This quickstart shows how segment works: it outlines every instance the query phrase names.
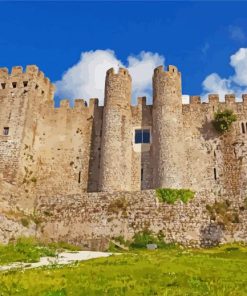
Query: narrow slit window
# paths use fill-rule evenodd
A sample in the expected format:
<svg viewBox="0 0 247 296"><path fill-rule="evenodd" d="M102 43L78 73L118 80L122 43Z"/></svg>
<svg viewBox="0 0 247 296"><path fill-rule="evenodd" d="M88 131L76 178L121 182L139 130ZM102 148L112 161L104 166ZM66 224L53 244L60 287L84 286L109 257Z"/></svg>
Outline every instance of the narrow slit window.
<svg viewBox="0 0 247 296"><path fill-rule="evenodd" d="M17 86L17 82L13 82L12 85L13 88L16 88Z"/></svg>
<svg viewBox="0 0 247 296"><path fill-rule="evenodd" d="M245 133L245 126L243 122L241 124L242 133Z"/></svg>
<svg viewBox="0 0 247 296"><path fill-rule="evenodd" d="M217 180L217 175L216 168L214 168L214 179Z"/></svg>
<svg viewBox="0 0 247 296"><path fill-rule="evenodd" d="M80 170L78 177L78 182L80 185L81 181L81 172Z"/></svg>
<svg viewBox="0 0 247 296"><path fill-rule="evenodd" d="M143 168L141 168L141 181L143 181L143 172L144 174Z"/></svg>
<svg viewBox="0 0 247 296"><path fill-rule="evenodd" d="M3 135L5 136L9 135L9 127L4 127L3 130Z"/></svg>
<svg viewBox="0 0 247 296"><path fill-rule="evenodd" d="M247 130L247 121L245 124L246 132Z"/></svg>

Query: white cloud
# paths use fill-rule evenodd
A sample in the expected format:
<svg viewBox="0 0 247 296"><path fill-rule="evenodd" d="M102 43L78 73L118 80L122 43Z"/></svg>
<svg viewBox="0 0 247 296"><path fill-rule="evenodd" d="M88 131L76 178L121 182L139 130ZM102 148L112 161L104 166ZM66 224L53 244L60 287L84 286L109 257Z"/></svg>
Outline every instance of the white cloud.
<svg viewBox="0 0 247 296"><path fill-rule="evenodd" d="M239 101L243 93L247 93L247 48L240 48L237 52L230 57L230 64L234 70L234 75L226 78L222 78L216 73L212 73L206 77L202 84L203 88L203 93L202 95L205 100L209 93L214 93L219 94L221 102L222 100L223 102L225 94L230 94L234 93Z"/></svg>
<svg viewBox="0 0 247 296"><path fill-rule="evenodd" d="M164 64L164 57L156 53L142 51L137 56L129 55L127 59L127 65L117 58L113 50L97 50L82 53L79 61L64 73L61 80L55 83L57 88L56 95L62 98L71 98L69 99L82 98L87 99L93 97L99 98L101 106L103 104L105 81L105 75L107 70L112 67L116 69L119 67L123 67L128 68L132 78L132 87L133 91L132 96L134 99L138 96L145 96L150 97L151 93L153 69L156 67Z"/></svg>
<svg viewBox="0 0 247 296"><path fill-rule="evenodd" d="M231 56L230 64L235 70L235 74L232 79L233 79L234 82L241 86L247 86L247 48L240 48L235 54Z"/></svg>
<svg viewBox="0 0 247 296"><path fill-rule="evenodd" d="M160 65L164 65L164 57L160 55L157 53L146 52L142 51L138 56L129 56L127 60L128 60L128 66L129 72L132 77L133 85L132 87L133 91L133 97L141 96L145 96L149 97L151 92L152 86L152 77L154 69L155 68Z"/></svg>
<svg viewBox="0 0 247 296"><path fill-rule="evenodd" d="M244 32L242 28L238 26L229 26L229 28L230 38L236 41L244 42L246 39L245 33Z"/></svg>

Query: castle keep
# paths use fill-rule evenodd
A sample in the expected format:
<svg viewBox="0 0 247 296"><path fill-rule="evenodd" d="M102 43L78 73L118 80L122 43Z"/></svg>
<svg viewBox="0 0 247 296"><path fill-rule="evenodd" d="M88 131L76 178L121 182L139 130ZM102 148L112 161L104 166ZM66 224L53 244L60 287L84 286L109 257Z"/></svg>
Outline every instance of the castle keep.
<svg viewBox="0 0 247 296"><path fill-rule="evenodd" d="M54 108L54 87L36 66L27 66L25 73L21 67L14 67L10 74L6 68L0 68L0 187L14 188L27 197L32 195L77 194L84 192L94 192L137 191L161 187L176 188L189 188L198 192L211 189L216 195L230 194L235 195L244 195L246 191L247 177L247 95L243 95L243 102L236 102L234 95L226 95L224 102L220 102L218 95L210 95L207 103L200 102L200 97L190 96L190 104L182 104L181 75L176 67L170 65L166 71L161 65L153 71L153 105L147 105L145 97L139 97L136 107L131 105L131 77L127 70L120 68L117 74L113 69L107 70L105 84L105 106L98 106L98 99L90 99L88 106L83 99L76 99L72 108L69 104L69 100L62 100L58 108ZM227 109L233 110L238 119L227 133L219 134L212 125L214 111Z"/></svg>

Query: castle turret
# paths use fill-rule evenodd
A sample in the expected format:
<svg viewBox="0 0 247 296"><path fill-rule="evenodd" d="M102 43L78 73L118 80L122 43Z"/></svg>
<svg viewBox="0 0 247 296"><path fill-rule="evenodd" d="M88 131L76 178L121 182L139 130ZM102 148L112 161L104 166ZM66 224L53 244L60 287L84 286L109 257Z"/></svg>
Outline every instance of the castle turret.
<svg viewBox="0 0 247 296"><path fill-rule="evenodd" d="M183 168L185 165L183 162L183 151L184 149L182 141L182 122L181 75L175 66L168 66L168 71L164 71L163 67L161 66L154 70L153 81L153 141L152 145L153 157L153 187L156 188L160 187L167 188L179 188L183 186Z"/></svg>
<svg viewBox="0 0 247 296"><path fill-rule="evenodd" d="M54 87L46 77L44 77L44 73L39 70L37 66L33 65L26 66L26 71L23 71L22 67L20 66L13 67L10 73L7 68L0 68L0 178L9 183L15 184L17 180L18 171L21 171L20 167L24 163L21 159L21 151L23 146L33 142L35 132L37 124L37 119L39 112L40 104L46 104L53 100ZM26 142L24 143L24 138Z"/></svg>
<svg viewBox="0 0 247 296"><path fill-rule="evenodd" d="M114 69L107 70L105 85L105 103L103 117L101 151L100 179L99 182L99 191L111 191L130 190L131 186L131 165L132 147L131 142L132 138L131 119L131 110L130 106L131 100L131 77L126 69L120 68L117 74L114 73Z"/></svg>

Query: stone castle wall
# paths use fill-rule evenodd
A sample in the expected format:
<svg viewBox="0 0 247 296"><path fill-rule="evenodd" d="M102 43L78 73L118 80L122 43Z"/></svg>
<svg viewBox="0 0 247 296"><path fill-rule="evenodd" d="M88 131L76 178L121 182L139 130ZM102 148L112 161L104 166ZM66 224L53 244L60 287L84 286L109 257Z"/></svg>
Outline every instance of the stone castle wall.
<svg viewBox="0 0 247 296"><path fill-rule="evenodd" d="M79 195L61 196L55 196L48 198L44 195L37 200L35 211L43 219L40 228L42 238L57 241L66 241L86 247L92 247L92 243L96 241L102 241L122 236L127 240L132 239L135 233L147 229L156 234L162 234L167 242L177 242L189 246L209 246L227 242L240 241L247 241L247 208L243 199L227 200L229 207L223 215L213 217L207 209L210 206L214 207L215 200L215 196L209 192L198 195L193 200L186 204L177 202L173 205L162 203L158 201L155 191L151 190L133 192L93 193ZM225 219L234 214L235 220ZM218 203L226 199L217 198Z"/></svg>
<svg viewBox="0 0 247 296"><path fill-rule="evenodd" d="M189 104L181 105L181 75L173 65L166 71L161 67L156 68L153 80L154 96L154 105L146 105L146 98L140 97L136 106L131 106L131 78L125 68L116 73L111 69L106 73L105 106L98 106L98 99L91 99L87 107L83 99L76 99L72 108L68 100L61 100L59 108L54 108L54 87L36 66L28 66L24 73L21 67L14 67L9 75L7 68L0 69L0 201L11 202L10 207L20 207L39 213L42 217L42 227L37 231L37 235L84 244L95 238L99 239L122 235L128 239L136 232L146 227L157 233L162 230L168 241L178 241L185 244L211 244L215 241L246 240L246 209L244 203L247 192L247 95L243 95L243 102L235 102L234 96L227 94L225 102L219 102L217 95L209 95L209 103L201 103L199 97L191 97ZM152 189L158 187L189 188L197 192L195 200L186 205L180 204L173 205L159 204ZM232 209L238 216L238 222L227 225L226 229L211 217L205 206L213 203L215 199L230 201ZM237 117L230 131L220 136L213 127L212 122L215 110L233 109ZM151 136L150 143L135 144L135 129L149 129ZM16 232L26 233L25 229L16 225ZM8 127L8 135L3 134Z"/></svg>
<svg viewBox="0 0 247 296"><path fill-rule="evenodd" d="M59 108L54 108L53 96L54 87L36 66L28 66L25 72L19 67L14 67L10 75L5 67L0 70L0 123L1 127L0 144L0 170L1 182L15 186L17 191L26 198L38 194L74 194L84 192L127 190L131 191L161 187L187 187L197 191L201 191L210 188L217 194L245 195L247 170L246 156L247 114L247 100L245 94L242 102L235 102L234 95L226 95L226 102L219 102L217 95L209 95L209 103L201 103L199 97L191 97L189 104L181 105L181 76L176 67L170 66L166 72L161 66L155 70L153 79L154 97L154 105L146 105L146 98L138 98L137 106L131 106L131 78L126 69L121 69L116 74L112 68L107 72L105 94L105 107L99 106L97 99L91 99L88 108L83 100L77 99L71 108L68 100L61 101ZM212 123L214 112L226 108L232 109L238 117L230 132L220 135L214 130ZM150 144L135 144L134 135L135 129L149 129L151 134ZM10 130L7 136L2 133L6 127Z"/></svg>

